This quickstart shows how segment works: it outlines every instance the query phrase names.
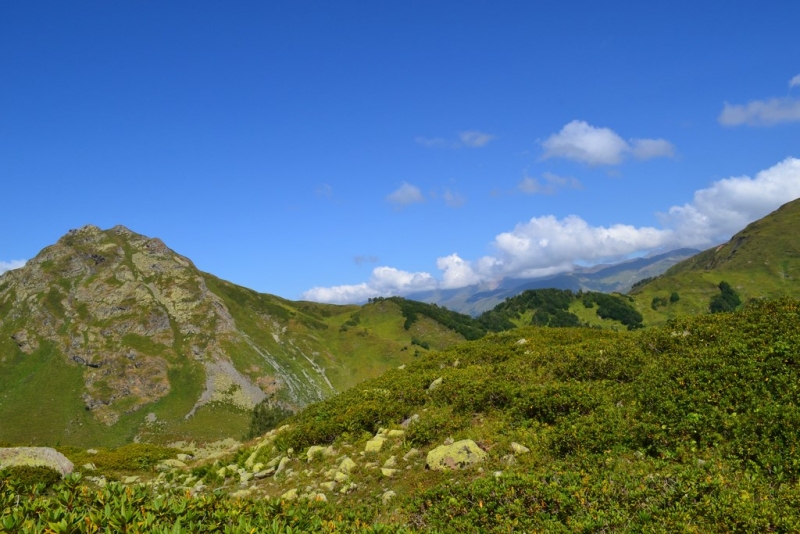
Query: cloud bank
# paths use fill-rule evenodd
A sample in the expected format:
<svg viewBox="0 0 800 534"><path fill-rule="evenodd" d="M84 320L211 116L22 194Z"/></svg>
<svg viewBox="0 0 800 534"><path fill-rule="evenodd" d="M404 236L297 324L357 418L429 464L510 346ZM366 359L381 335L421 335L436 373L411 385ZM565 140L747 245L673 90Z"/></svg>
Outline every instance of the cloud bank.
<svg viewBox="0 0 800 534"><path fill-rule="evenodd" d="M633 139L626 141L611 129L594 127L584 121L574 120L563 127L560 132L552 135L541 144L544 149L543 159L562 158L574 160L594 166L607 165L618 165L631 156L638 159L649 159L657 157L670 157L674 155L674 146L666 140L660 139Z"/></svg>
<svg viewBox="0 0 800 534"><path fill-rule="evenodd" d="M10 270L16 269L20 268L24 266L26 262L25 260L12 260L8 261L0 261L0 275Z"/></svg>
<svg viewBox="0 0 800 534"><path fill-rule="evenodd" d="M663 248L694 247L704 248L727 239L750 223L768 214L787 202L800 197L800 159L789 158L751 177L731 177L714 182L710 187L696 191L691 201L679 206L673 206L659 216L661 227L640 227L624 224L593 226L575 214L561 219L549 215L535 217L497 235L491 244L495 252L471 262L454 253L437 259L436 265L440 272L439 279L426 272L408 272L385 266L374 269L370 280L362 284L312 288L303 295L303 299L335 303L360 302L372 297L404 294L433 289L452 289L475 284L495 282L505 277L530 278L569 271L576 262L596 262L623 258L634 253Z"/></svg>

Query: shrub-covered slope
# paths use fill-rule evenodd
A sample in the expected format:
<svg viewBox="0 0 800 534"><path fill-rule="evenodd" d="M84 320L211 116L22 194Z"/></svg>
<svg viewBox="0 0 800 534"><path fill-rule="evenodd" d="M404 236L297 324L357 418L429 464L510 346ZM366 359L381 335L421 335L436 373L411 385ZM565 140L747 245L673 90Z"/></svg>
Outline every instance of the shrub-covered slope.
<svg viewBox="0 0 800 534"><path fill-rule="evenodd" d="M161 522L210 513L259 529L275 520L275 532L289 532L292 522L306 531L555 532L794 532L800 529L800 434L800 304L793 300L750 303L744 311L684 318L651 330L617 332L589 329L528 327L492 335L436 353L312 406L290 419L288 425L230 456L166 470L149 482L152 494L137 490L136 514L151 514ZM472 440L483 451L474 466L440 471L425 468L430 453L442 444ZM58 505L54 499L40 498L23 507L29 521L42 521L39 512ZM220 501L203 497L215 488L240 500ZM184 504L165 496L176 490L196 494ZM91 507L92 495L75 491L76 506ZM158 517L153 510L155 495L171 506ZM112 487L109 499L124 495Z"/></svg>

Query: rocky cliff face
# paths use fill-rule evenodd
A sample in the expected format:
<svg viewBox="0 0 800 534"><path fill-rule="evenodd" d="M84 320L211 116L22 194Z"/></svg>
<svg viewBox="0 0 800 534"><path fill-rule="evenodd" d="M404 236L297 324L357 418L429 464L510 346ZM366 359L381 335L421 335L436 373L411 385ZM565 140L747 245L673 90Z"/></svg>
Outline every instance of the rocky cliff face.
<svg viewBox="0 0 800 534"><path fill-rule="evenodd" d="M287 405L299 406L325 397L334 391L314 350L301 340L286 339L284 326L269 314L235 310L255 316L243 327L237 324L226 300L210 289L207 280L218 286L227 284L229 294L245 290L218 280L196 269L190 260L169 249L161 240L145 237L120 226L104 231L92 225L72 231L34 257L25 267L0 275L0 334L14 343L0 346L0 372L12 373L14 364L46 348L53 349L67 365L81 369L80 399L96 420L111 427L125 414L133 414L170 396L176 375L199 377L195 393L179 392L196 395L193 404L182 403L187 418L206 405L227 405L247 410L272 392ZM143 422L152 426L157 417L148 413Z"/></svg>

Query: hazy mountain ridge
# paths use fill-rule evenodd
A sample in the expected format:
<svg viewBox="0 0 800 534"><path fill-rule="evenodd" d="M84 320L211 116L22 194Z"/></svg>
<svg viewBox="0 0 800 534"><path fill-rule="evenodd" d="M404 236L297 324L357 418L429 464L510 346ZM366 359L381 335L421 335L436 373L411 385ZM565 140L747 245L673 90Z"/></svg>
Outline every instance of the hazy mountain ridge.
<svg viewBox="0 0 800 534"><path fill-rule="evenodd" d="M475 316L490 310L508 298L513 297L528 289L562 289L607 292L627 292L638 280L659 275L677 263L701 251L695 249L683 248L646 257L632 259L613 264L596 265L591 267L577 267L571 272L533 279L505 279L496 288L488 290L480 285L475 285L457 289L428 291L411 294L407 298L444 306L450 309Z"/></svg>

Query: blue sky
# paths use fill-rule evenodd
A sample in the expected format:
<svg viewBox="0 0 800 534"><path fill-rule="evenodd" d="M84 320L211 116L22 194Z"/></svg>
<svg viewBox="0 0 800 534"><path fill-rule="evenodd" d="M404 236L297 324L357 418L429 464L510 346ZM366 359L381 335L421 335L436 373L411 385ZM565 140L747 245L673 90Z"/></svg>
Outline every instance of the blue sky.
<svg viewBox="0 0 800 534"><path fill-rule="evenodd" d="M0 19L0 271L18 266L71 229L90 223L106 229L117 224L162 240L202 269L242 285L285 297L347 302L374 296L476 283L490 285L505 277L530 277L595 262L681 246L707 247L727 238L747 224L800 195L800 40L797 36L799 2L404 2L17 2L4 5Z"/></svg>

